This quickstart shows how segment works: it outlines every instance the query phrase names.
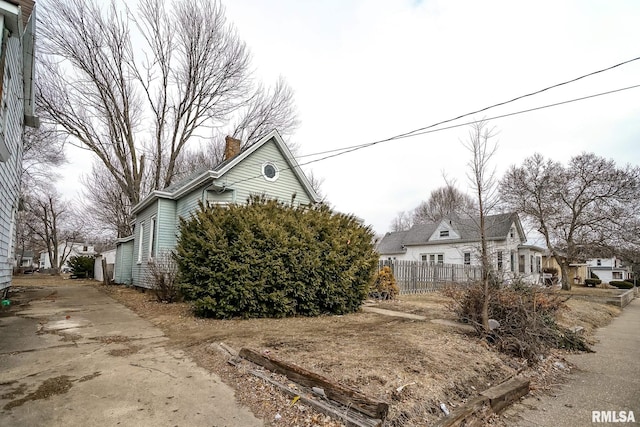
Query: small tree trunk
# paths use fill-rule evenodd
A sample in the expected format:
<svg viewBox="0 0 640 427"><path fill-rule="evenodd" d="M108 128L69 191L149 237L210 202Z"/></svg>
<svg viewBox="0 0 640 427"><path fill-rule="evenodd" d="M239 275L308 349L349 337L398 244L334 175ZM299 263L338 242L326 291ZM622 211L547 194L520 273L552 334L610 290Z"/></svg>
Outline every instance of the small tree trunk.
<svg viewBox="0 0 640 427"><path fill-rule="evenodd" d="M560 264L561 268L561 273L562 279L561 277L562 289L565 290L570 291L571 289L571 279L569 276L569 269L567 264L565 260Z"/></svg>

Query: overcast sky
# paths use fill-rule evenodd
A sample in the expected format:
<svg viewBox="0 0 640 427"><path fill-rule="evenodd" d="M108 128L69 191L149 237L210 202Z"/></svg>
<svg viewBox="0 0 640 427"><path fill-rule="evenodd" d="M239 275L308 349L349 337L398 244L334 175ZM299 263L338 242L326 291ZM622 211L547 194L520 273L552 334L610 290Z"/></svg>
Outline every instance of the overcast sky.
<svg viewBox="0 0 640 427"><path fill-rule="evenodd" d="M225 2L228 17L251 49L256 76L271 84L282 74L294 90L301 126L290 142L298 143L300 156L370 142L436 123L640 56L640 1L467 1L365 0L359 1L235 0ZM444 183L443 175L454 181L462 191L470 191L466 172L470 155L460 142L467 139L467 126L377 145L303 167L324 180L322 191L335 209L360 216L382 235L398 212L412 209ZM492 121L497 131L498 151L493 161L499 175L509 166L537 152L562 162L581 152L593 152L622 164L640 164L640 87L605 96ZM607 72L458 121L452 124L505 114L640 84L640 60ZM73 151L60 186L72 193L87 161ZM300 157L300 164L318 157Z"/></svg>

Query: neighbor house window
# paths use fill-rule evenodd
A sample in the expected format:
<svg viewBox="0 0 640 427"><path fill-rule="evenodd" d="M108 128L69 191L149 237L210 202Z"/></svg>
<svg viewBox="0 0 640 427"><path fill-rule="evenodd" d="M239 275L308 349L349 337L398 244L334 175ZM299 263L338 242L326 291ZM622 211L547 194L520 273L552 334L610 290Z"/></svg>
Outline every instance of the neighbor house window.
<svg viewBox="0 0 640 427"><path fill-rule="evenodd" d="M598 265L596 266L601 266L602 264L601 259L597 259L596 264Z"/></svg>
<svg viewBox="0 0 640 427"><path fill-rule="evenodd" d="M523 255L519 255L518 260L519 273L525 273L525 256Z"/></svg>
<svg viewBox="0 0 640 427"><path fill-rule="evenodd" d="M497 268L500 272L503 268L503 253L502 251L498 251L497 254Z"/></svg>
<svg viewBox="0 0 640 427"><path fill-rule="evenodd" d="M515 264L516 260L515 255L515 251L511 251L510 254L510 268L511 272L515 272Z"/></svg>
<svg viewBox="0 0 640 427"><path fill-rule="evenodd" d="M83 246L83 252L87 252L88 251L88 247L87 246Z"/></svg>
<svg viewBox="0 0 640 427"><path fill-rule="evenodd" d="M422 262L426 262L427 260L427 256L426 254L422 254L421 256L421 260Z"/></svg>
<svg viewBox="0 0 640 427"><path fill-rule="evenodd" d="M444 262L444 254L428 254L428 259L430 263L435 264L443 264Z"/></svg>
<svg viewBox="0 0 640 427"><path fill-rule="evenodd" d="M441 236L439 237L449 237L449 230L441 230L439 235Z"/></svg>
<svg viewBox="0 0 640 427"><path fill-rule="evenodd" d="M149 258L153 258L155 254L156 238L155 240L156 228L156 218L155 216L151 218L150 230L149 245Z"/></svg>
<svg viewBox="0 0 640 427"><path fill-rule="evenodd" d="M623 275L622 272L613 272L612 271L613 279L617 280L621 280L623 279Z"/></svg>
<svg viewBox="0 0 640 427"><path fill-rule="evenodd" d="M534 271L534 257L532 254L530 257L530 273L533 273Z"/></svg>
<svg viewBox="0 0 640 427"><path fill-rule="evenodd" d="M471 253L467 252L466 251L463 255L464 261L464 265L470 265L471 263Z"/></svg>
<svg viewBox="0 0 640 427"><path fill-rule="evenodd" d="M144 237L144 222L140 224L139 234L138 251L138 257L137 262L138 264L142 262L143 241Z"/></svg>
<svg viewBox="0 0 640 427"><path fill-rule="evenodd" d="M510 230L510 237L513 238L515 234L515 230L516 229L512 228Z"/></svg>

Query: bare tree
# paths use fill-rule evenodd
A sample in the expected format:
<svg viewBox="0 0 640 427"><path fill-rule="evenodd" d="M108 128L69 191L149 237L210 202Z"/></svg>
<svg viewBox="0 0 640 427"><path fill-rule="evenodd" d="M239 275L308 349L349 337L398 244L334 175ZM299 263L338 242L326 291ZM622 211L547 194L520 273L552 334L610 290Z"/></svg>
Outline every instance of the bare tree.
<svg viewBox="0 0 640 427"><path fill-rule="evenodd" d="M313 170L310 170L308 174L307 173L307 177L311 186L316 193L319 197L324 198L321 187L325 180L324 177L320 177L315 174Z"/></svg>
<svg viewBox="0 0 640 427"><path fill-rule="evenodd" d="M456 188L452 183L447 182L445 186L436 189L432 191L427 201L423 201L416 208L413 213L413 223L438 222L447 217L454 216L474 216L476 211L475 201L472 197Z"/></svg>
<svg viewBox="0 0 640 427"><path fill-rule="evenodd" d="M390 226L391 231L395 232L409 230L413 225L413 217L411 213L406 211L400 211L397 215L393 220Z"/></svg>
<svg viewBox="0 0 640 427"><path fill-rule="evenodd" d="M66 162L66 158L64 150L64 141L56 131L54 127L47 123L43 123L37 128L26 127L23 137L23 154L21 178L26 187L36 185L41 182L49 182L57 177L56 172L51 168L60 166Z"/></svg>
<svg viewBox="0 0 640 427"><path fill-rule="evenodd" d="M489 331L488 315L489 297L489 281L492 265L488 251L485 218L498 203L497 190L497 181L495 177L495 168L491 168L490 162L497 149L497 144L492 139L496 136L494 128L488 126L488 122L482 120L471 125L468 135L468 140L463 143L464 147L472 154L468 166L468 178L477 198L477 204L479 216L479 227L481 244L480 253L482 268L483 291L482 322L485 332Z"/></svg>
<svg viewBox="0 0 640 427"><path fill-rule="evenodd" d="M131 207L130 202L113 177L101 162L94 162L91 173L83 177L84 186L82 206L86 218L90 219L91 227L95 233L108 236L115 234L117 238L129 236L133 233L132 225L128 214Z"/></svg>
<svg viewBox="0 0 640 427"><path fill-rule="evenodd" d="M587 257L595 249L601 250L621 241L619 237L628 234L630 225L637 222L636 206L640 191L640 168L631 166L617 167L614 162L588 152L572 158L566 167L559 163L549 160L538 154L526 159L520 167L512 166L502 179L500 186L502 198L508 207L523 213L531 222L535 223L545 239L548 249L561 267L563 289L571 290L571 281L568 274L569 263Z"/></svg>
<svg viewBox="0 0 640 427"><path fill-rule="evenodd" d="M65 263L72 249L72 243L82 235L82 227L74 216L70 204L64 201L55 190L41 191L38 196L29 196L25 198L25 223L33 237L38 240L48 255L52 268L58 273L61 266Z"/></svg>
<svg viewBox="0 0 640 427"><path fill-rule="evenodd" d="M39 26L43 56L36 89L45 117L58 125L71 143L90 149L103 164L132 207L150 190L164 188L173 182L178 172L179 163L191 140L215 135L239 117L228 133L245 136L249 144L263 134L268 127L276 127L285 135L297 125L291 91L281 78L271 92L255 86L250 70L250 56L246 46L226 19L223 6L218 0L173 1L169 11L162 0L140 0L137 13L113 0L105 7L93 0L43 0L39 7L44 9ZM145 46L133 45L134 35L139 35Z"/></svg>

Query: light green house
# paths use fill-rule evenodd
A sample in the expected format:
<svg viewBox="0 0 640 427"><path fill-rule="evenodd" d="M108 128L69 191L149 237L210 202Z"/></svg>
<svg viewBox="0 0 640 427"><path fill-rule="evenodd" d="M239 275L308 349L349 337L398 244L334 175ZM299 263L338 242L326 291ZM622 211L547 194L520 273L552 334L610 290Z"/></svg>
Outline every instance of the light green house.
<svg viewBox="0 0 640 427"><path fill-rule="evenodd" d="M225 153L226 160L212 170L197 171L184 180L159 191L154 191L131 210L135 217L134 235L118 240L114 280L118 283L130 284L139 287L149 288L151 284L146 280L146 271L149 260L175 248L179 230L179 218L188 218L198 208L198 202L214 204L245 203L251 195L262 195L285 202L293 201L297 204L311 204L321 201L277 131L273 131L265 137L240 153L240 141L227 137Z"/></svg>

